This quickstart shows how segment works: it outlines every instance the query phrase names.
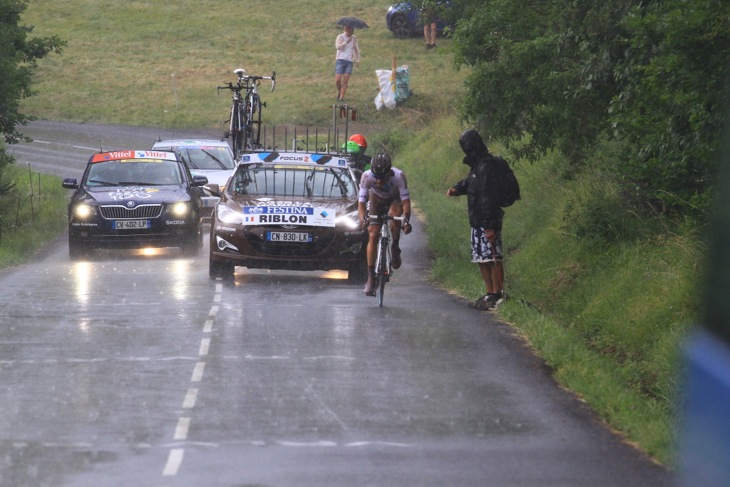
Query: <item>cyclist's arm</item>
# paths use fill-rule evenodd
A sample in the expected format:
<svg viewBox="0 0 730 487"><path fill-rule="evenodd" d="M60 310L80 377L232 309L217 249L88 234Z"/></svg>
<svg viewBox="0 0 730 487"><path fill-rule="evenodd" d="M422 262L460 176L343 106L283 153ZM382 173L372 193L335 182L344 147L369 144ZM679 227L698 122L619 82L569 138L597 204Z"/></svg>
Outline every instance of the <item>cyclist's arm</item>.
<svg viewBox="0 0 730 487"><path fill-rule="evenodd" d="M358 202L358 218L361 225L362 226L364 226L364 222L366 221L367 217L367 210L366 203L364 202Z"/></svg>

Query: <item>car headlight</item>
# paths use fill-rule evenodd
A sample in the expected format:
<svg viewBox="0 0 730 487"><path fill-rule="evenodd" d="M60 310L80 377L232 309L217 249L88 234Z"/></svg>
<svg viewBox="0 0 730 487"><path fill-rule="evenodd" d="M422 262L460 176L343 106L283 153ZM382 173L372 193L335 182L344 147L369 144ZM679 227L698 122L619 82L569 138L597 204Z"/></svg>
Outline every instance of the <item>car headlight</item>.
<svg viewBox="0 0 730 487"><path fill-rule="evenodd" d="M336 225L344 226L350 229L356 229L360 227L359 220L359 216L357 210L351 212L344 215L339 216L336 220Z"/></svg>
<svg viewBox="0 0 730 487"><path fill-rule="evenodd" d="M95 207L85 204L78 204L73 209L73 213L75 217L81 220L85 220L95 215Z"/></svg>
<svg viewBox="0 0 730 487"><path fill-rule="evenodd" d="M242 213L235 211L229 207L225 205L220 204L216 206L216 212L217 220L222 223L231 224L236 224L241 225L243 222L243 217Z"/></svg>
<svg viewBox="0 0 730 487"><path fill-rule="evenodd" d="M186 216L189 212L189 207L188 203L184 202L179 202L174 204L169 208L173 216L180 218Z"/></svg>

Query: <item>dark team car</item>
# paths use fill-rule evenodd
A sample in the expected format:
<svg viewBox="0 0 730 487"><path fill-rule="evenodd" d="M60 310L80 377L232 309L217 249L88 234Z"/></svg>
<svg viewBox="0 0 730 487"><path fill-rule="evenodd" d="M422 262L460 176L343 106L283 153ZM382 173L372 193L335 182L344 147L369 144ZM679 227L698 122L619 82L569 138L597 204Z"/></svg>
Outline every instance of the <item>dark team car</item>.
<svg viewBox="0 0 730 487"><path fill-rule="evenodd" d="M76 179L64 179L63 187L74 190L68 208L69 254L71 258L83 257L88 251L99 248L179 247L187 254L196 254L202 246L201 227L201 201L197 187L207 184L207 178L192 175L174 152L150 150L125 150L92 154L79 184Z"/></svg>
<svg viewBox="0 0 730 487"><path fill-rule="evenodd" d="M404 38L423 35L423 24L420 19L420 10L418 6L418 2L399 2L390 6L386 13L386 24L388 29L397 37ZM443 31L449 24L443 19L437 20L437 30L439 35L442 35ZM443 8L448 8L450 2L440 2L445 4Z"/></svg>
<svg viewBox="0 0 730 487"><path fill-rule="evenodd" d="M343 156L302 152L262 152L244 154L213 213L211 222L209 271L211 277L232 278L236 265L251 268L300 270L348 270L348 280L359 282L366 277L366 253L367 235L359 226L357 211L357 187L354 175L347 159Z"/></svg>

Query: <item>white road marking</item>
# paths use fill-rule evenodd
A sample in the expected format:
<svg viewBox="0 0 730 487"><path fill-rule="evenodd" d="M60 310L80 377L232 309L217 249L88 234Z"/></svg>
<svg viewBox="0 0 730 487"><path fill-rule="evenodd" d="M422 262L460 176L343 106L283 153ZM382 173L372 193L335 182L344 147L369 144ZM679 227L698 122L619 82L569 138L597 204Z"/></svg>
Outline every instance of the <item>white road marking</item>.
<svg viewBox="0 0 730 487"><path fill-rule="evenodd" d="M206 320L206 321L203 328L203 332L205 333L209 333L212 331L213 321L214 320Z"/></svg>
<svg viewBox="0 0 730 487"><path fill-rule="evenodd" d="M217 306L212 306L210 311L209 316L214 317L216 316L219 309L219 307Z"/></svg>
<svg viewBox="0 0 730 487"><path fill-rule="evenodd" d="M202 378L203 373L205 366L205 362L198 362L195 366L191 379L192 382L200 382Z"/></svg>
<svg viewBox="0 0 730 487"><path fill-rule="evenodd" d="M163 471L163 476L172 476L176 475L182 462L184 454L184 449L180 448L176 448L169 451L168 459Z"/></svg>
<svg viewBox="0 0 730 487"><path fill-rule="evenodd" d="M194 408L197 400L198 389L194 388L190 388L187 392L184 400L182 405L183 409L189 409Z"/></svg>
<svg viewBox="0 0 730 487"><path fill-rule="evenodd" d="M203 338L200 345L199 354L200 356L204 356L208 355L210 343L210 338Z"/></svg>
<svg viewBox="0 0 730 487"><path fill-rule="evenodd" d="M189 417L180 417L175 430L173 440L186 440L188 434L191 418Z"/></svg>

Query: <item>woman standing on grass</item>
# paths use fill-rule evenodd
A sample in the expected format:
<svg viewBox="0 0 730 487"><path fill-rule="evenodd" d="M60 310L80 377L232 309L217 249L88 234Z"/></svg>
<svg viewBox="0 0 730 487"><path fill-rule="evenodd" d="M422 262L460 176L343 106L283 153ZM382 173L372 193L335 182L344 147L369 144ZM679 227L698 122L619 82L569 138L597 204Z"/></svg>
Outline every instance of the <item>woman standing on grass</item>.
<svg viewBox="0 0 730 487"><path fill-rule="evenodd" d="M344 102L349 80L354 64L359 65L360 57L360 52L357 38L353 33L353 27L349 26L344 26L344 32L337 36L335 44L336 50L335 80L338 93L337 102Z"/></svg>

